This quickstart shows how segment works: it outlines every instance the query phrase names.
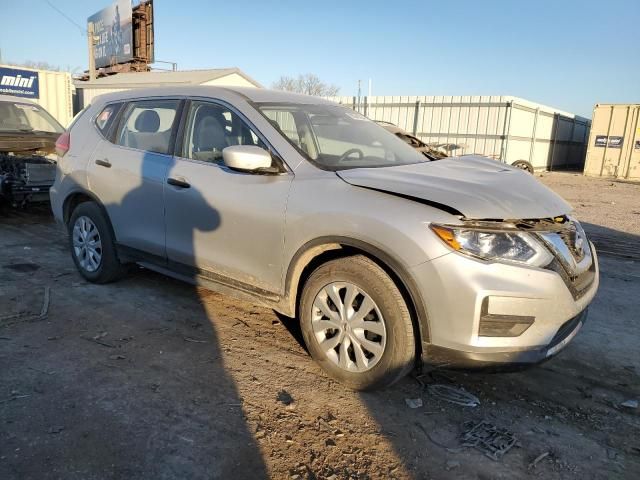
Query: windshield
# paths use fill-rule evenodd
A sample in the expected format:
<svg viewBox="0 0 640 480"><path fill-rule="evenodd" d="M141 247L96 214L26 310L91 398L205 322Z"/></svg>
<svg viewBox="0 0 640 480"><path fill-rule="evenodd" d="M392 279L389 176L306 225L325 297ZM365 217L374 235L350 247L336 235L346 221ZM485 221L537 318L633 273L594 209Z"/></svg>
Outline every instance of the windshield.
<svg viewBox="0 0 640 480"><path fill-rule="evenodd" d="M340 170L354 168L388 167L425 162L429 159L369 119L354 111L337 105L315 105L259 103L257 107L268 120L309 160L321 168L329 170Z"/></svg>
<svg viewBox="0 0 640 480"><path fill-rule="evenodd" d="M61 133L64 131L63 127L47 112L42 108L34 104L11 102L2 101L0 104L0 132L32 132Z"/></svg>

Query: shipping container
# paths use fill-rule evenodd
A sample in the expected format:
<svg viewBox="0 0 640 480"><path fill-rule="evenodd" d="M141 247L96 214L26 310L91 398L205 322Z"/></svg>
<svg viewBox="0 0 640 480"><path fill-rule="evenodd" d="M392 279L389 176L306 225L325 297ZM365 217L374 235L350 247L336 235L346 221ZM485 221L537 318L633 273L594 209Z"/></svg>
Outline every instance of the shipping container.
<svg viewBox="0 0 640 480"><path fill-rule="evenodd" d="M640 104L597 104L594 108L591 132L589 140L584 173L590 176L599 176L612 177L633 180L640 180Z"/></svg>
<svg viewBox="0 0 640 480"><path fill-rule="evenodd" d="M0 94L15 95L34 101L44 108L66 128L73 118L72 82L70 73L35 69L20 66L0 65Z"/></svg>
<svg viewBox="0 0 640 480"><path fill-rule="evenodd" d="M511 164L519 160L527 161L538 171L560 169L582 170L590 124L589 119L513 96L373 96L366 97L327 97L358 111L373 120L391 122L429 144L450 145L452 155L480 154Z"/></svg>

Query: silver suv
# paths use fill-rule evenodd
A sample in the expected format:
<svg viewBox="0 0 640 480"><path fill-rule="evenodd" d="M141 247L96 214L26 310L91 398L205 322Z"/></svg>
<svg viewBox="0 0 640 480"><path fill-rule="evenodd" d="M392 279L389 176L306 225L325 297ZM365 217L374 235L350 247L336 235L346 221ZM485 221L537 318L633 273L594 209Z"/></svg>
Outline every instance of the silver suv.
<svg viewBox="0 0 640 480"><path fill-rule="evenodd" d="M357 390L390 386L423 360L441 365L494 367L539 363L561 350L579 331L598 286L598 268L595 251L567 203L524 171L481 157L449 158L433 162L375 123L349 109L321 99L268 90L195 86L117 92L97 98L58 141L58 172L50 197L55 218L68 229L72 257L81 274L89 281L105 284L122 276L130 263L269 306L285 315L298 318L309 353L330 376Z"/></svg>

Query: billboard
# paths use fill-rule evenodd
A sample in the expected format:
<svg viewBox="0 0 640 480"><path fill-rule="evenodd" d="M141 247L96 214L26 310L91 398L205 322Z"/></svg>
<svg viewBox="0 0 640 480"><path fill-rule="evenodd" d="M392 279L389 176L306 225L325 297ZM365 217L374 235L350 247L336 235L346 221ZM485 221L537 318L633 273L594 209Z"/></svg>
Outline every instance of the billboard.
<svg viewBox="0 0 640 480"><path fill-rule="evenodd" d="M39 75L37 71L16 69L12 68L0 67L0 94L17 96L34 99L39 99Z"/></svg>
<svg viewBox="0 0 640 480"><path fill-rule="evenodd" d="M89 17L87 21L94 24L94 35L98 38L94 47L95 64L97 68L106 67L114 64L125 63L133 59L132 11L131 0L116 0L113 4L103 9Z"/></svg>

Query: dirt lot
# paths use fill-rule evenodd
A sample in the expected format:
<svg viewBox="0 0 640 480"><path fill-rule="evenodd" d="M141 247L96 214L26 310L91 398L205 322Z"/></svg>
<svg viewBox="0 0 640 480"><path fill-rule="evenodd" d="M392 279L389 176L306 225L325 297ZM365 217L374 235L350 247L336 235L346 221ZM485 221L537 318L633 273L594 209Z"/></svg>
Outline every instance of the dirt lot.
<svg viewBox="0 0 640 480"><path fill-rule="evenodd" d="M640 259L630 247L639 245L640 186L563 174L543 174L542 180L568 199L608 253L601 256L601 286L584 329L560 356L541 366L519 373L491 374L427 371L421 381L462 386L481 400L479 407L461 407L435 397L410 377L388 391L363 394L351 392L325 377L300 345L296 324L268 310L189 286L141 269L119 283L103 286L88 284L77 274L67 250L65 237L54 225L46 210L4 213L0 221L0 479L51 479L316 478L602 478L640 478L640 409L620 406L629 399L640 400L640 326ZM513 433L519 442L497 462L472 448L461 448L459 438L465 422L484 419ZM404 399L422 399L423 407L409 408Z"/></svg>

